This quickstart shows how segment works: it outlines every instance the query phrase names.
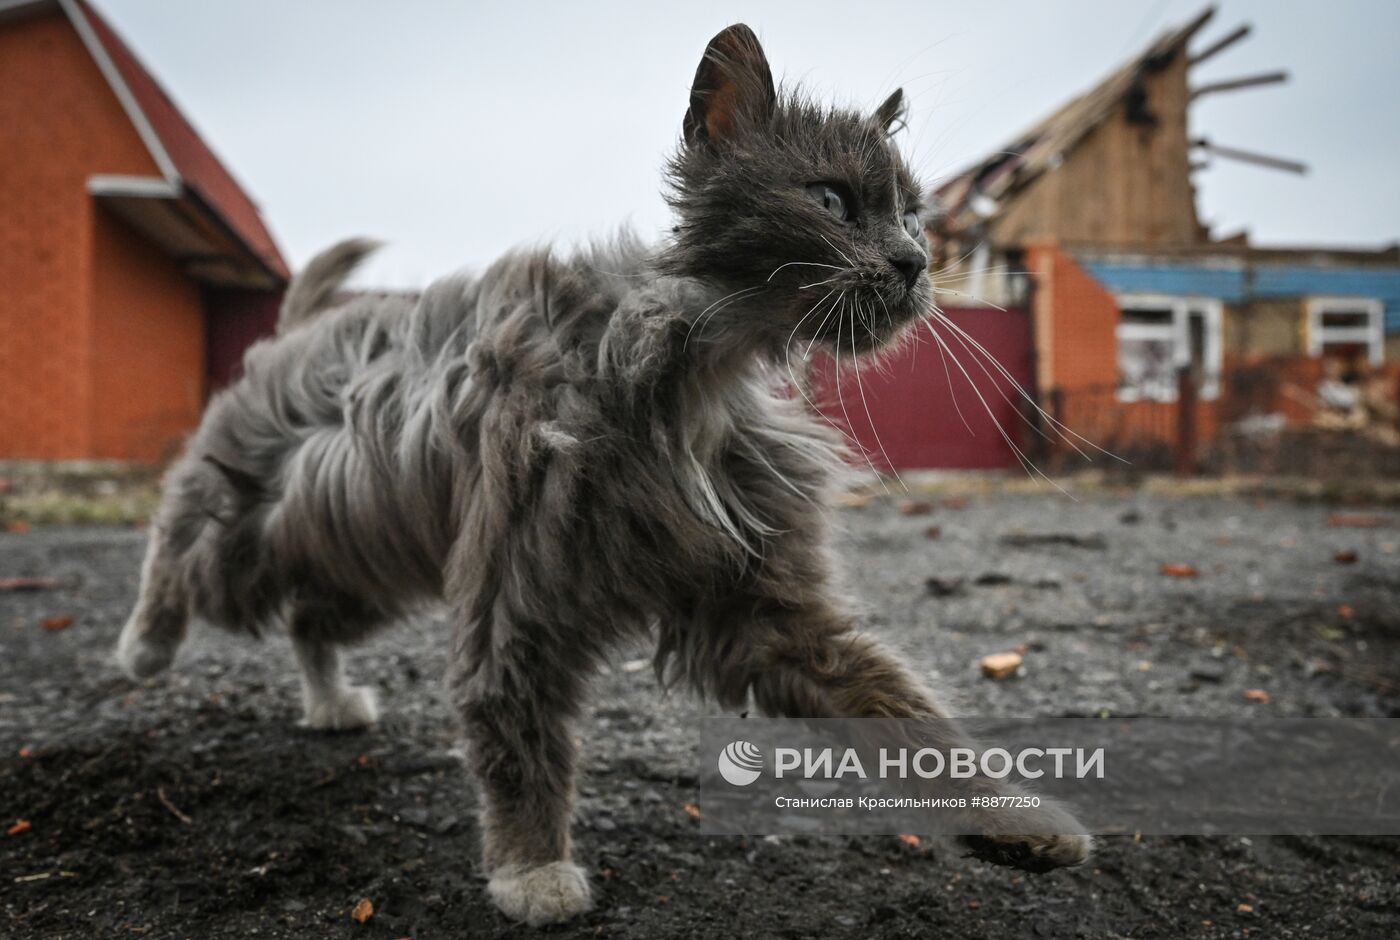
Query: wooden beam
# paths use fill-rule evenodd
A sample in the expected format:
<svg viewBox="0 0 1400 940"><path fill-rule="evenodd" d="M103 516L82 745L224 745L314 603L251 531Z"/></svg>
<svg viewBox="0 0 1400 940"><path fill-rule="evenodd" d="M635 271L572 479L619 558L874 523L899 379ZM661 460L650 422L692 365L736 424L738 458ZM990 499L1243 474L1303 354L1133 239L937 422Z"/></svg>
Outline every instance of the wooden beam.
<svg viewBox="0 0 1400 940"><path fill-rule="evenodd" d="M1307 165L1298 161L1215 144L1204 138L1199 138L1192 141L1192 146L1201 149L1214 156L1229 159L1302 175L1307 172Z"/></svg>
<svg viewBox="0 0 1400 940"><path fill-rule="evenodd" d="M1190 90L1189 98L1193 101L1204 95L1286 82L1290 74L1284 70L1206 84Z"/></svg>
<svg viewBox="0 0 1400 940"><path fill-rule="evenodd" d="M1244 24L1188 59L1188 66L1195 66L1211 58L1247 37L1251 31L1251 25Z"/></svg>

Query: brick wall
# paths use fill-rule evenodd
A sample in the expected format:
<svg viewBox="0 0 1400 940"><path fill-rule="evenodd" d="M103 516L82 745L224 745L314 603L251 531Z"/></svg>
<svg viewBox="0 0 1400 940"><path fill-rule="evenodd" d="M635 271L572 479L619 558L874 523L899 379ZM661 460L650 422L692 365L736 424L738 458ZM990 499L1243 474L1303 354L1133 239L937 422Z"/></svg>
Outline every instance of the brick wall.
<svg viewBox="0 0 1400 940"><path fill-rule="evenodd" d="M92 174L157 175L157 168L103 76L64 16L52 11L0 26L0 286L0 458L72 459L98 457L157 458L178 417L189 427L202 391L202 352L190 355L203 342L197 300L168 261L163 262L135 234L99 214L85 187Z"/></svg>

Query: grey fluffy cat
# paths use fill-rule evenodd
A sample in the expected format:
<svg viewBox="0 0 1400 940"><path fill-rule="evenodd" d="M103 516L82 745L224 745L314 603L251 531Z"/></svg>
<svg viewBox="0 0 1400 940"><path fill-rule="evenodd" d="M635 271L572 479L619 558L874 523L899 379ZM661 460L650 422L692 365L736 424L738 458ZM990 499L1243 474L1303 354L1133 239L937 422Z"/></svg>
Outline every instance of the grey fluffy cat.
<svg viewBox="0 0 1400 940"><path fill-rule="evenodd" d="M781 383L814 346L872 351L892 342L932 304L917 184L889 137L904 110L900 91L869 115L821 107L793 93L778 94L755 34L736 24L711 41L699 66L669 176L677 226L668 242L651 251L627 239L565 260L542 250L509 254L479 277L457 276L434 283L417 303L361 299L335 307L335 292L372 244L348 241L315 259L288 292L278 336L249 350L242 379L214 399L186 453L170 473L143 570L140 598L119 640L119 659L132 676L148 677L170 664L192 616L249 632L285 620L303 673L306 724L341 729L373 723L376 709L369 691L345 684L338 651L425 602L445 602L455 622L449 676L483 797L482 831L491 898L508 916L535 924L567 919L590 906L589 880L571 858L570 822L576 752L571 730L593 669L620 640L655 635L657 672L722 704L782 716L940 716L934 697L859 627L835 581L824 505L842 458L839 442ZM971 842L983 857L1037 869L1083 862L1091 843L1060 810L1008 821Z"/></svg>

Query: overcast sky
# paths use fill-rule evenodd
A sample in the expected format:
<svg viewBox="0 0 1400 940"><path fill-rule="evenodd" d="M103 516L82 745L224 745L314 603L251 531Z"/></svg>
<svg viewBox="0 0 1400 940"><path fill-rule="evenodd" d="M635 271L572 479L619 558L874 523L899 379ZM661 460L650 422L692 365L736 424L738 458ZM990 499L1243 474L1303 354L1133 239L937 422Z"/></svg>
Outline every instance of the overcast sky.
<svg viewBox="0 0 1400 940"><path fill-rule="evenodd" d="M691 77L707 39L728 23L744 20L758 32L778 78L803 81L825 96L870 107L901 84L914 105L905 145L929 183L990 151L1099 78L1165 28L1186 21L1204 7L1200 0L1057 0L1053 2L865 2L563 3L436 0L95 0L262 207L265 216L293 266L347 234L370 234L392 243L365 274L364 284L417 286L464 265L480 266L514 244L545 239L571 241L628 223L650 238L667 226L658 169L679 132ZM1207 97L1192 110L1193 131L1227 144L1304 160L1312 171L1303 177L1221 162L1197 176L1201 214L1220 233L1247 227L1258 242L1384 244L1400 237L1400 108L1400 2L1226 0L1195 46L1249 20L1252 37L1198 69L1198 82L1287 67L1291 84Z"/></svg>

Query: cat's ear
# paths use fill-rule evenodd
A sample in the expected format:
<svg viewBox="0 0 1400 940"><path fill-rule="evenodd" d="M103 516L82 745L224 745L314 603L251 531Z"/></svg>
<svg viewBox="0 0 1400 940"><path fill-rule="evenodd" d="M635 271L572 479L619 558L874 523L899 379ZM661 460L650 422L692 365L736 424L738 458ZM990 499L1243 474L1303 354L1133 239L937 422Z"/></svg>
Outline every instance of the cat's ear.
<svg viewBox="0 0 1400 940"><path fill-rule="evenodd" d="M771 115L776 102L776 92L769 65L756 35L745 24L735 24L725 29L711 40L697 70L690 94L690 104L682 126L686 144L720 143L731 139L743 124L765 123Z"/></svg>
<svg viewBox="0 0 1400 940"><path fill-rule="evenodd" d="M907 104L902 87L894 91L876 110L873 116L873 121L888 134L892 134L904 126L907 114Z"/></svg>

